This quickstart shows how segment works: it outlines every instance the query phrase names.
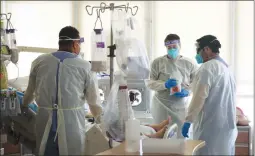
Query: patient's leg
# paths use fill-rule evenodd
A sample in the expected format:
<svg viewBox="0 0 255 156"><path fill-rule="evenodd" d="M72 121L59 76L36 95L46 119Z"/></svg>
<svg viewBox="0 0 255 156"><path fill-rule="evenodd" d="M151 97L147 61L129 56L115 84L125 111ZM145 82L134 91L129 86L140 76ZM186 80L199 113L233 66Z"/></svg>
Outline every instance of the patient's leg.
<svg viewBox="0 0 255 156"><path fill-rule="evenodd" d="M149 125L145 125L151 127L157 132L161 130L171 122L171 117L167 117L169 118L167 120L163 120L160 124Z"/></svg>
<svg viewBox="0 0 255 156"><path fill-rule="evenodd" d="M149 135L143 134L146 136L150 138L163 138L164 135L166 130L167 130L167 126L164 126L162 129L157 132L153 134Z"/></svg>

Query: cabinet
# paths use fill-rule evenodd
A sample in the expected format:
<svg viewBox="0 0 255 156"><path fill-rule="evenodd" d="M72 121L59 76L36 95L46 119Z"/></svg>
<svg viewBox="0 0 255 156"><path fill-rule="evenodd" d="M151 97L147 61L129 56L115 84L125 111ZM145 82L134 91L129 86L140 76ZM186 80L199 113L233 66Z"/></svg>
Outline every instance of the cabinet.
<svg viewBox="0 0 255 156"><path fill-rule="evenodd" d="M235 155L250 155L251 153L250 148L251 150L251 144L250 140L251 136L251 130L250 126L238 126L238 134L235 145Z"/></svg>

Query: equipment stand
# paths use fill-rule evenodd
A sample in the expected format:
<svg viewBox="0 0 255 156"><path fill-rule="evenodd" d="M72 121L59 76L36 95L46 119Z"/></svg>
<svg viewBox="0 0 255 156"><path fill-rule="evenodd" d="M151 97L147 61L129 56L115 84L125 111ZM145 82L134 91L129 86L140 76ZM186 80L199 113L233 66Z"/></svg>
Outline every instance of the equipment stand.
<svg viewBox="0 0 255 156"><path fill-rule="evenodd" d="M110 5L108 6L103 2L101 2L100 6L93 6L92 9L91 13L89 13L88 8L88 7L92 7L89 5L86 6L86 10L89 15L91 15L93 14L93 10L94 8L99 9L98 15L100 19L99 12L100 14L100 10L103 14L107 8L108 9L113 12L115 8L116 9L120 9L118 10L125 9L126 13L130 8L132 16L135 16L138 10L138 8L139 7L135 6L131 8L130 6L129 8L129 3L126 5L115 6L114 3L110 3ZM114 64L114 59L115 55L114 51L116 50L116 46L113 42L113 32L112 21L111 24L111 45L106 48L109 48L109 55L106 57L110 57L110 88L111 88L113 84ZM112 142L113 140L111 136L107 133L106 135L108 136L109 140L109 145L111 149L112 147ZM135 9L136 8L135 14L134 12L133 14L133 9Z"/></svg>
<svg viewBox="0 0 255 156"><path fill-rule="evenodd" d="M89 16L93 14L93 9L97 9L99 10L98 15L99 17L97 18L100 18L99 14L100 10L103 14L107 8L108 9L111 11L114 11L114 9L120 9L118 10L124 9L127 13L129 9L130 10L132 15L135 16L138 10L138 8L139 7L135 6L131 8L130 6L129 8L129 3L126 4L128 5L123 5L115 6L115 4L114 3L110 3L110 5L108 6L103 2L101 2L100 6L93 6L92 9L91 13L89 13L88 8L88 7L92 7L89 5L86 6L86 10ZM113 43L113 33L112 22L111 25L111 45L106 48L109 48L110 53L109 53L108 57L110 57L110 89L112 86L113 82L114 66L114 56L115 58L114 50L116 49L116 45L114 44ZM137 9L136 10L133 14L133 9Z"/></svg>

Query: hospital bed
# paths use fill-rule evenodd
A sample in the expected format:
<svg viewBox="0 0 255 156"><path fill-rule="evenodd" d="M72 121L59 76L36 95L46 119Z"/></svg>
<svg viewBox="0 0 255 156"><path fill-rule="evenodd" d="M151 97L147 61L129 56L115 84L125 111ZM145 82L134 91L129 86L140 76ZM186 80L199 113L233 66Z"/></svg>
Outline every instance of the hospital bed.
<svg viewBox="0 0 255 156"><path fill-rule="evenodd" d="M7 138L8 142L15 145L20 144L26 148L26 153L22 153L22 155L25 154L34 154L36 146L35 137L35 117L34 112L31 112L27 114L23 114L23 113L18 116L8 116L3 118L4 126L4 131L7 135ZM104 136L99 125L91 123L86 120L86 155L95 154L99 152L104 150L109 149L108 142L107 138Z"/></svg>
<svg viewBox="0 0 255 156"><path fill-rule="evenodd" d="M21 116L11 116L7 117L4 119L5 127L6 132L8 141L12 144L16 145L20 143L24 146L29 149L29 153L22 153L25 154L33 154L35 151L35 122L35 118L34 114L33 116L19 115ZM110 149L108 141L108 138L104 134L100 125L92 123L87 121L86 124L86 155L93 155L104 151ZM164 138L171 138L176 136L177 132L177 126L173 124L166 132L164 136ZM114 147L119 145L121 143L114 142L113 145Z"/></svg>

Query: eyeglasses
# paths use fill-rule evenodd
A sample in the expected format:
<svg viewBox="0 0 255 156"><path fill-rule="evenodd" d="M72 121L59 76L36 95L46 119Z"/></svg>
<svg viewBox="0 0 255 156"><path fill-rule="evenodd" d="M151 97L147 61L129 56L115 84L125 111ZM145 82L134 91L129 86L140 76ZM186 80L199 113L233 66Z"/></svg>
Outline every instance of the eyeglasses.
<svg viewBox="0 0 255 156"><path fill-rule="evenodd" d="M61 40L66 40L79 41L79 43L83 43L84 41L84 37L78 38L80 39L73 39L67 36L60 36L59 38L59 42ZM60 39L62 38L67 38L65 39Z"/></svg>

